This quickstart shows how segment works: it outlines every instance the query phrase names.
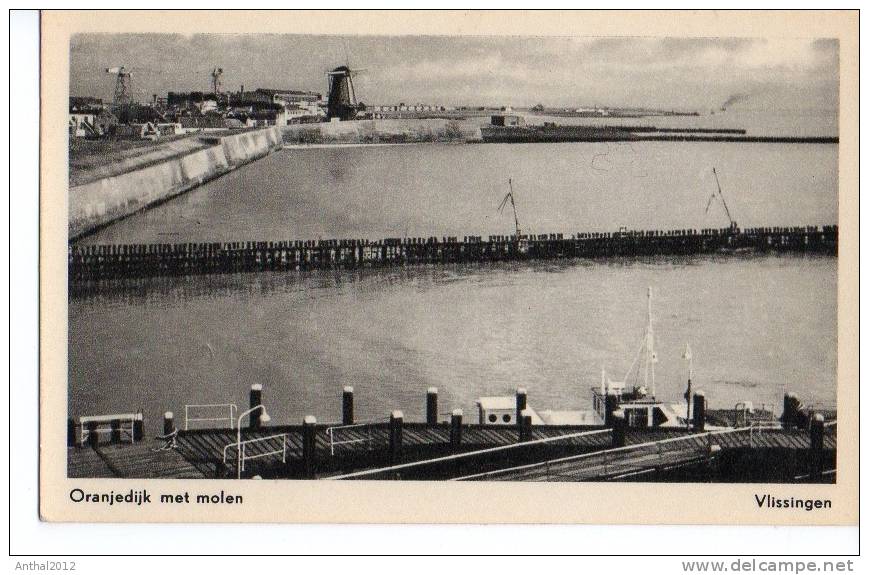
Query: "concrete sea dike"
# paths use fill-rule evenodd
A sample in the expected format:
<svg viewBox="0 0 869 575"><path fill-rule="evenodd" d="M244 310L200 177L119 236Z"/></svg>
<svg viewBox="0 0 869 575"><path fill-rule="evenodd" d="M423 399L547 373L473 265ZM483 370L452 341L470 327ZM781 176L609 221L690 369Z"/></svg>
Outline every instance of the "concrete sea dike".
<svg viewBox="0 0 869 575"><path fill-rule="evenodd" d="M281 146L281 136L278 128L268 128L226 136L215 137L201 136L200 140L210 145L204 148L160 162L91 181L85 184L69 187L69 238L73 240L111 222L173 197L240 166L267 155Z"/></svg>

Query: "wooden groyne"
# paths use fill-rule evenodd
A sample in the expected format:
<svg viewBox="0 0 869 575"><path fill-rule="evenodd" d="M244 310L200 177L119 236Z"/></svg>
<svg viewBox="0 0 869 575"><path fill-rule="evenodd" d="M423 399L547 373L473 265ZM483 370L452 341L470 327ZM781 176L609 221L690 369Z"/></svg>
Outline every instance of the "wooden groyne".
<svg viewBox="0 0 869 575"><path fill-rule="evenodd" d="M71 245L68 252L69 280L73 282L120 278L136 278L156 276L323 269L350 269L385 266L583 258L637 257L749 252L804 253L836 256L838 247L838 225L795 227L659 230L555 234L480 237L476 236L431 238L389 238L375 241L358 239L301 241L107 245Z"/></svg>

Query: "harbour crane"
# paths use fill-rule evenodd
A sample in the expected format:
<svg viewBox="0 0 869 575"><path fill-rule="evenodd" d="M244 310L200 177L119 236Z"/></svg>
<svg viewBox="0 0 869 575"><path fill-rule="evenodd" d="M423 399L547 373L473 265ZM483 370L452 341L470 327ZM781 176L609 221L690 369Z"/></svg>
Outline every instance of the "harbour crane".
<svg viewBox="0 0 869 575"><path fill-rule="evenodd" d="M718 196L721 201L730 224L730 229L734 230L737 229L737 222L732 218L725 200L722 191L715 167L713 167L713 175L714 175L717 187L717 193L714 190L708 201L704 214L708 213L712 201Z"/></svg>
<svg viewBox="0 0 869 575"><path fill-rule="evenodd" d="M509 201L513 210L515 226L516 240L519 241L521 233L514 197L512 185L512 178L508 179L508 183L510 190L503 199L498 208L498 212L502 213L509 199Z"/></svg>
<svg viewBox="0 0 869 575"><path fill-rule="evenodd" d="M130 105L131 81L132 74L123 65L105 69L105 73L116 76L113 104L113 108L117 108Z"/></svg>
<svg viewBox="0 0 869 575"><path fill-rule="evenodd" d="M216 96L220 94L220 90L222 85L220 79L223 73L223 69L220 67L214 67L210 74L211 77L212 91Z"/></svg>

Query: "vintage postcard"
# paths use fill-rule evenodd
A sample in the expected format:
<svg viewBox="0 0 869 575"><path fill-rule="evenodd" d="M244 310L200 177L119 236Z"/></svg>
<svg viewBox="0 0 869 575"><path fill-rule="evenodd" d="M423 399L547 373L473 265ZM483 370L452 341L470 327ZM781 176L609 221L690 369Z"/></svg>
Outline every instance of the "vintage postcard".
<svg viewBox="0 0 869 575"><path fill-rule="evenodd" d="M48 521L795 524L854 525L858 509L857 196L857 13L853 12L48 12L42 15L41 516Z"/></svg>

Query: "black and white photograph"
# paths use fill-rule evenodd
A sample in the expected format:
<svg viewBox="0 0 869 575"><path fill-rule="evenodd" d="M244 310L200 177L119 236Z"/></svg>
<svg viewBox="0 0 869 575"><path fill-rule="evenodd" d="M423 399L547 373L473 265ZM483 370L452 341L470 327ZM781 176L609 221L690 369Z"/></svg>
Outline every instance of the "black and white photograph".
<svg viewBox="0 0 869 575"><path fill-rule="evenodd" d="M67 477L359 481L742 483L835 483L837 479L837 320L839 181L839 42L836 38L355 35L75 33L69 45ZM819 505L815 497L787 502L796 507ZM771 495L757 505L782 506Z"/></svg>

